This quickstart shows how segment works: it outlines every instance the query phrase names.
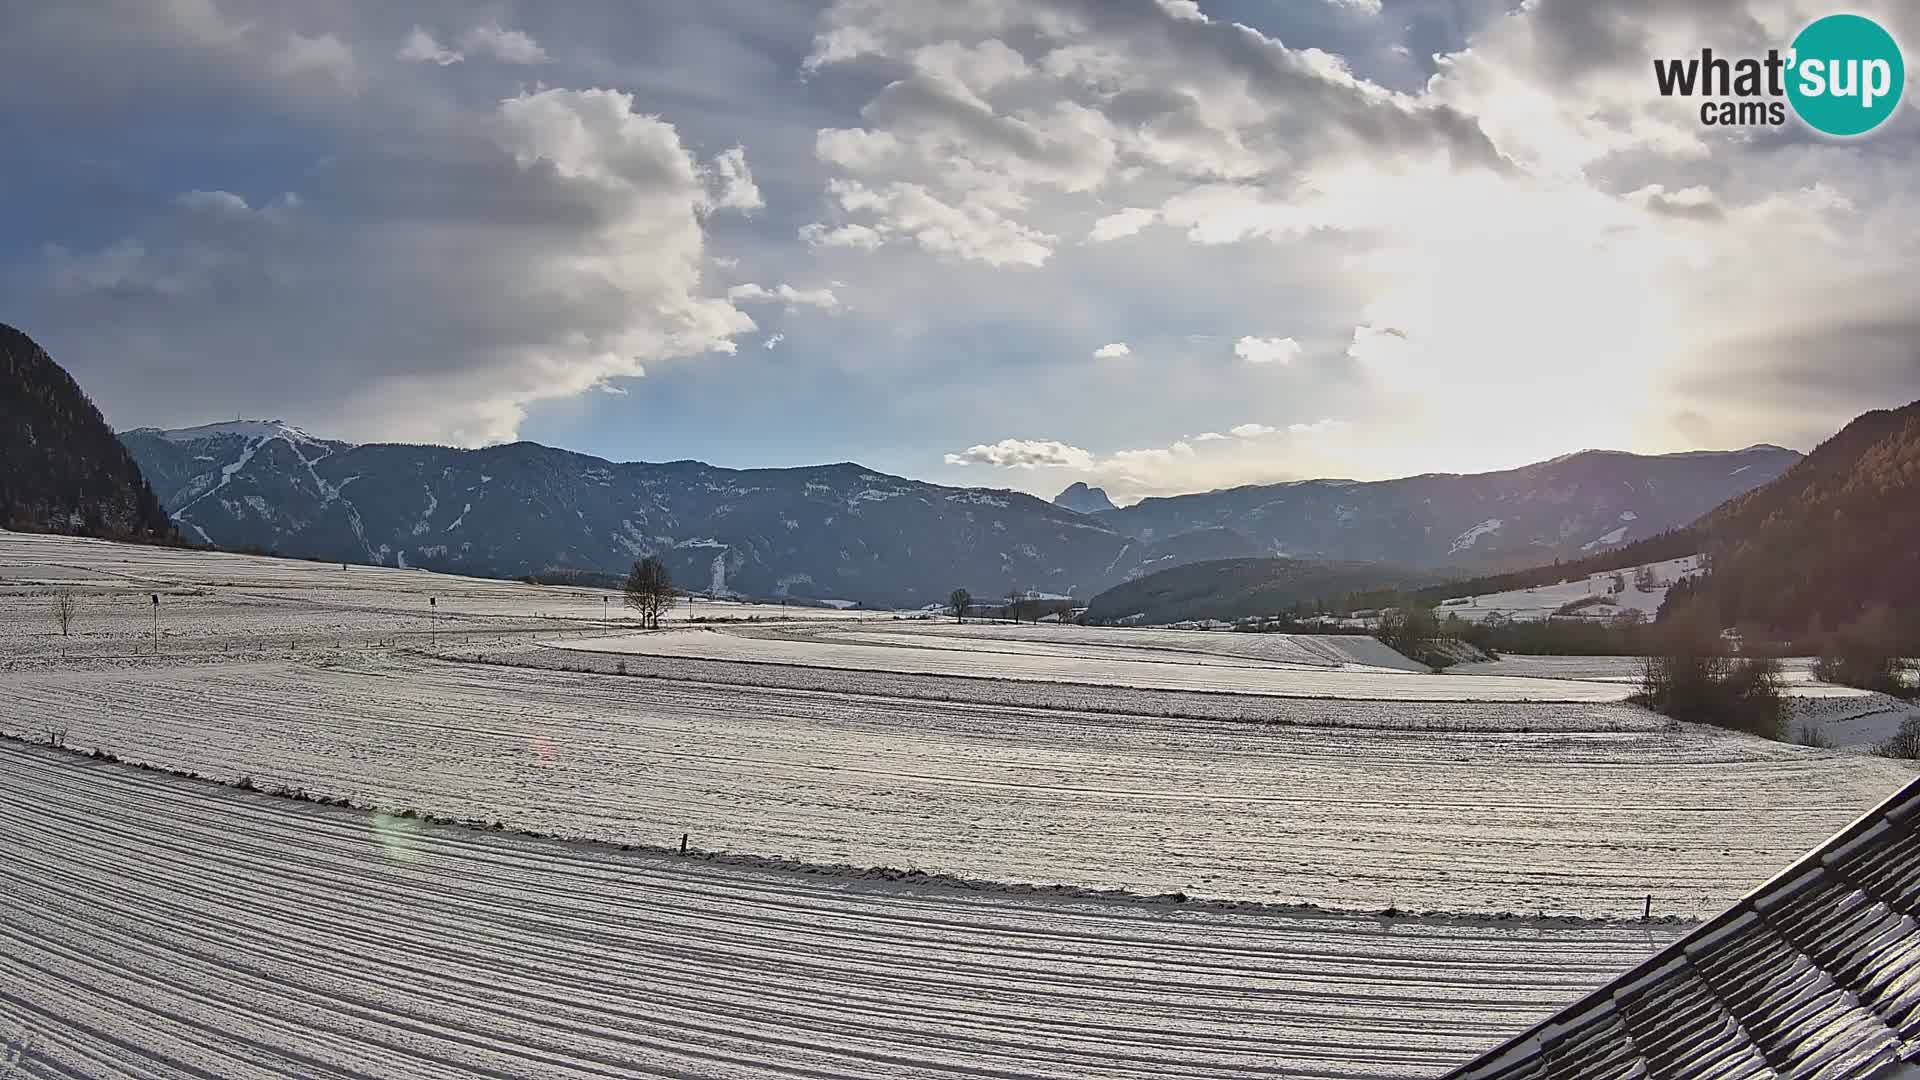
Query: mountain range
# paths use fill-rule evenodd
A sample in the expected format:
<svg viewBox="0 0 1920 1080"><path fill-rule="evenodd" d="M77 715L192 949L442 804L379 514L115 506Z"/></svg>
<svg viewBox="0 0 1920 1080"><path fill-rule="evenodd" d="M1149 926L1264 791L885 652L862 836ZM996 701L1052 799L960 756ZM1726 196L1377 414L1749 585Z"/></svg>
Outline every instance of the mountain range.
<svg viewBox="0 0 1920 1080"><path fill-rule="evenodd" d="M230 548L495 576L573 572L614 576L645 554L665 559L676 581L701 591L904 607L938 603L956 586L990 597L1018 588L1085 597L1155 570L1204 560L1277 554L1383 562L1424 569L1532 562L1602 549L1678 525L1788 468L1799 455L1777 447L1658 456L1591 451L1501 473L1427 476L1373 483L1327 480L1238 488L1114 507L1098 489L1068 491L1088 513L1012 491L944 487L847 464L737 471L694 462L620 463L525 442L474 449L392 444L359 445L319 438L281 421L240 421L179 430L137 429L120 434L187 538Z"/></svg>
<svg viewBox="0 0 1920 1080"><path fill-rule="evenodd" d="M1450 597L1532 588L1699 554L1707 571L1671 587L1665 605L1704 609L1713 625L1749 629L1765 640L1793 642L1796 648L1825 649L1865 640L1879 647L1920 650L1920 468L1920 401L1899 408L1865 413L1767 483L1736 494L1689 524L1583 555L1466 580L1456 578L1409 589L1420 575L1399 574L1385 563L1369 563L1370 570L1304 558L1221 559L1157 571L1093 597L1086 616L1092 621L1232 618L1278 612L1274 599L1324 600L1372 574L1380 580L1359 585L1345 600L1358 608L1413 601L1430 606Z"/></svg>
<svg viewBox="0 0 1920 1080"><path fill-rule="evenodd" d="M1205 529L1225 529L1247 540L1247 550L1233 554L1380 562L1422 569L1506 568L1590 555L1687 524L1722 502L1775 479L1800 460L1799 453L1772 445L1756 445L1733 452L1702 451L1650 456L1592 449L1515 469L1477 474L1431 474L1385 481L1311 480L1151 499L1094 515L1113 529L1146 542Z"/></svg>

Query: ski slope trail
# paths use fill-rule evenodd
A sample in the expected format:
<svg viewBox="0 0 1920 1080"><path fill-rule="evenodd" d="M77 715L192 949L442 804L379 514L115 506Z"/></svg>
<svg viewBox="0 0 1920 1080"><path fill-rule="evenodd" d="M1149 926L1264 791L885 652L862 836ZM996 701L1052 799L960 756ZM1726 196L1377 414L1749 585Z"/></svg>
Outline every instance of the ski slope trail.
<svg viewBox="0 0 1920 1080"><path fill-rule="evenodd" d="M1223 911L1124 901L1020 897L766 870L437 825L279 799L7 742L0 761L0 1062L19 1055L8 1080L111 1077L174 1078L675 1078L973 1080L1212 1080L1222 1076L1356 1078L1433 1076L1669 942L1685 924L1622 925Z"/></svg>

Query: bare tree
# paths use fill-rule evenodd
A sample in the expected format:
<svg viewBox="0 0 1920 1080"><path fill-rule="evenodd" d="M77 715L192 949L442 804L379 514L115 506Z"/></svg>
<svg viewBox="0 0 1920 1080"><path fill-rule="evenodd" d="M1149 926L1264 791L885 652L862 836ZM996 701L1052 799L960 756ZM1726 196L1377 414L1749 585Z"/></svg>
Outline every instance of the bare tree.
<svg viewBox="0 0 1920 1080"><path fill-rule="evenodd" d="M74 593L69 589L62 589L55 593L52 609L55 620L63 637L70 636L70 629L77 607L77 603Z"/></svg>
<svg viewBox="0 0 1920 1080"><path fill-rule="evenodd" d="M643 628L657 630L662 616L674 606L675 598L670 575L664 564L658 558L650 556L635 563L624 585L625 603L638 614Z"/></svg>
<svg viewBox="0 0 1920 1080"><path fill-rule="evenodd" d="M1016 587L1008 591L1005 598L1006 602L1006 613L1011 622L1018 623L1021 602L1025 599L1024 593Z"/></svg>
<svg viewBox="0 0 1920 1080"><path fill-rule="evenodd" d="M964 616L968 607L972 601L972 597L969 591L963 588L957 588L950 594L948 605L957 621L964 622Z"/></svg>

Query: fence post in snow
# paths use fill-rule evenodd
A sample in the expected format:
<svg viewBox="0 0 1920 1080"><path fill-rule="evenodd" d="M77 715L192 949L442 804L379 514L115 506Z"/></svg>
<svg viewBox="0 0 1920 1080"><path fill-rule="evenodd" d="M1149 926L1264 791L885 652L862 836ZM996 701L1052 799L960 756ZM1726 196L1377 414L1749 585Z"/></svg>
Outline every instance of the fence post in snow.
<svg viewBox="0 0 1920 1080"><path fill-rule="evenodd" d="M687 853L689 834L683 833L680 844L679 853L684 856Z"/></svg>
<svg viewBox="0 0 1920 1080"><path fill-rule="evenodd" d="M1651 907L1651 895L1648 894L1645 901L1645 906L1643 914L1643 921L1650 921Z"/></svg>

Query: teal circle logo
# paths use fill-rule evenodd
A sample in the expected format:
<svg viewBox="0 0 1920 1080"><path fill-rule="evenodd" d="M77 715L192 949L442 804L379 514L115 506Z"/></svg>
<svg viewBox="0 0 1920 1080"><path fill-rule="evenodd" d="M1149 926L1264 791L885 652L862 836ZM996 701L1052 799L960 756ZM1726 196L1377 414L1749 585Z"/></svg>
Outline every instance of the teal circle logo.
<svg viewBox="0 0 1920 1080"><path fill-rule="evenodd" d="M1905 71L1901 50L1892 35L1872 19L1852 14L1836 14L1819 19L1802 30L1792 43L1788 95L1795 112L1811 127L1830 136L1849 137L1867 133L1886 121L1898 106L1904 89Z"/></svg>

